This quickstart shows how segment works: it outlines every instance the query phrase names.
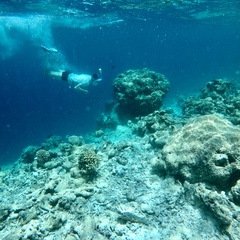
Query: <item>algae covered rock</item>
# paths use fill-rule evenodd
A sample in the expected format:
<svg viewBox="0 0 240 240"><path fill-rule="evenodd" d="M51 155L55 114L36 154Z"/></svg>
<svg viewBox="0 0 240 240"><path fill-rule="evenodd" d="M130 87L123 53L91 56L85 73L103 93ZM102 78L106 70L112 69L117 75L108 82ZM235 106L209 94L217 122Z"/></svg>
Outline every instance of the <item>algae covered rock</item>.
<svg viewBox="0 0 240 240"><path fill-rule="evenodd" d="M163 99L166 94L169 90L169 83L165 76L159 73L157 73L145 68L140 70L128 70L123 73L118 75L114 80L113 85L114 93L115 97L119 103L119 108L133 116L146 115L153 112L161 107Z"/></svg>
<svg viewBox="0 0 240 240"><path fill-rule="evenodd" d="M8 206L4 206L4 205L0 207L0 222L4 221L8 217L10 213L9 208Z"/></svg>
<svg viewBox="0 0 240 240"><path fill-rule="evenodd" d="M41 148L45 149L46 150L52 150L58 147L60 143L64 142L63 141L61 136L58 136L52 135L50 136L42 143Z"/></svg>
<svg viewBox="0 0 240 240"><path fill-rule="evenodd" d="M135 132L140 136L144 136L145 134L149 134L154 133L157 131L163 131L167 129L173 129L175 128L174 124L175 124L174 120L166 111L162 110L160 111L155 111L152 113L146 116L142 117L138 119L137 117L137 121L138 120L135 128Z"/></svg>
<svg viewBox="0 0 240 240"><path fill-rule="evenodd" d="M84 142L83 137L74 135L70 136L67 137L68 143L69 143L75 146L80 146L84 144Z"/></svg>
<svg viewBox="0 0 240 240"><path fill-rule="evenodd" d="M232 187L230 192L229 195L230 199L237 204L240 205L240 180L238 180L235 186Z"/></svg>
<svg viewBox="0 0 240 240"><path fill-rule="evenodd" d="M229 121L225 120L214 115L208 115L196 118L191 122L185 125L182 129L172 136L171 140L164 146L162 155L165 163L165 170L172 175L174 175L182 181L186 180L191 183L204 182L208 182L225 189L233 186L240 177L240 128L232 125Z"/></svg>

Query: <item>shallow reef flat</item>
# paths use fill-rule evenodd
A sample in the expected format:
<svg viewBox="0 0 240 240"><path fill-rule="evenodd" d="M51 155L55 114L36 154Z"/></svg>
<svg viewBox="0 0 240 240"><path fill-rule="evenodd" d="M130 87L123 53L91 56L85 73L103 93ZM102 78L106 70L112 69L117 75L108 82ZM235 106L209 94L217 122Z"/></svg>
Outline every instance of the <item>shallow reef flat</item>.
<svg viewBox="0 0 240 240"><path fill-rule="evenodd" d="M126 104L136 101L141 103L138 107L150 105L145 95L158 96L157 106L161 107L164 94L155 94L157 88L153 80L164 81L167 92L168 86L166 78L147 69L124 72L115 79L115 95L121 97L121 101L107 102L105 112L98 118L98 130L85 136L68 136L64 138L52 135L39 146L28 146L22 153L19 159L12 166L3 166L0 175L1 198L0 203L0 238L4 240L13 239L44 239L48 240L59 239L73 240L84 239L140 240L153 239L219 239L224 240L240 238L240 227L240 128L229 121L217 112L200 112L196 116L196 108L203 97L195 97L190 105L190 99L181 102L183 116L176 116L172 110L153 110L145 115L136 117L136 111L130 111ZM142 85L141 78L145 83L149 82L152 87L136 95L137 84ZM229 84L222 81L212 81L206 86L220 86L228 88ZM124 77L124 85L118 85L118 79ZM218 94L224 97L225 90L221 89ZM211 87L208 94L215 96L211 91L217 91ZM229 119L236 119L231 114ZM187 107L191 110L187 115ZM219 98L218 105L223 101Z"/></svg>

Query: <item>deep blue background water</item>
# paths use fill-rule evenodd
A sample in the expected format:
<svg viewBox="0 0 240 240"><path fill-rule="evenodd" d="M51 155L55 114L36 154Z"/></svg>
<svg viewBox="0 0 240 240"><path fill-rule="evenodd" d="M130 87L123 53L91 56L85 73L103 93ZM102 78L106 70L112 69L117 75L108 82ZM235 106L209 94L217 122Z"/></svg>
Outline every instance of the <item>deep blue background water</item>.
<svg viewBox="0 0 240 240"><path fill-rule="evenodd" d="M112 99L112 82L116 75L126 70L146 67L164 74L170 81L171 89L166 99L166 105L174 102L179 94L190 94L199 90L205 83L214 78L225 78L239 80L235 73L240 67L240 44L239 27L232 25L211 24L207 25L200 22L192 22L155 19L151 21L144 21L130 20L114 25L81 29L59 27L52 29L55 47L64 54L70 65L74 66L79 72L91 74L101 67L103 72L104 81L96 87L91 87L89 95L83 95L68 88L67 83L48 78L44 73L44 55L38 45L26 39L20 50L16 52L9 58L0 60L1 81L0 96L0 164L15 161L19 156L23 148L29 145L38 145L51 134L64 136L69 135L80 135L95 130L96 119L104 109L104 105L107 100ZM22 36L16 34L16 39Z"/></svg>

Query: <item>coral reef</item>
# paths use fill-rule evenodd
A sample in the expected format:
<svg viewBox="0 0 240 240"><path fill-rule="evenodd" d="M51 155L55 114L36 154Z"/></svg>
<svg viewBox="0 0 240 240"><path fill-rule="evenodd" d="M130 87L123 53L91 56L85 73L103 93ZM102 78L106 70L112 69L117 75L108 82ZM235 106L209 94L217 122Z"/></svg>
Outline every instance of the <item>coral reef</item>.
<svg viewBox="0 0 240 240"><path fill-rule="evenodd" d="M238 90L233 82L226 81L221 79L217 79L207 83L205 87L201 91L200 96L191 96L184 100L180 104L182 108L183 115L186 117L194 117L202 115L213 114L220 114L226 118L234 124L240 124L240 90Z"/></svg>
<svg viewBox="0 0 240 240"><path fill-rule="evenodd" d="M61 142L63 141L62 137L53 135L52 137L52 135L50 136L41 144L41 148L45 149L46 150L53 150L53 149L58 147Z"/></svg>
<svg viewBox="0 0 240 240"><path fill-rule="evenodd" d="M116 129L117 125L120 123L117 113L116 114L115 109L112 109L114 110L110 113L109 114L103 113L98 117L97 122L97 128L100 129L112 129L112 130Z"/></svg>
<svg viewBox="0 0 240 240"><path fill-rule="evenodd" d="M167 129L168 128L172 129L176 128L174 126L175 122L174 120L166 111L162 110L160 111L154 111L154 113L152 113L146 116L137 118L138 121L137 122L135 129L136 133L140 135L138 136L144 136L145 134L149 134L154 133L157 131L163 131Z"/></svg>
<svg viewBox="0 0 240 240"><path fill-rule="evenodd" d="M120 123L120 116L118 116L116 109L117 109L117 105L115 101L107 101L106 105L105 103L105 108L103 113L97 118L97 128L100 129L104 129L115 130L116 128Z"/></svg>
<svg viewBox="0 0 240 240"><path fill-rule="evenodd" d="M66 156L70 155L73 149L74 144L67 142L63 142L65 143L60 143L59 146L60 151L62 155ZM80 143L76 142L77 145Z"/></svg>
<svg viewBox="0 0 240 240"><path fill-rule="evenodd" d="M239 230L233 234L232 229L239 228L240 217L238 213L239 209L239 193L240 167L240 128L231 124L230 122L214 115L206 115L192 120L171 137L170 141L164 146L162 153L159 157L157 165L159 171L166 174L172 175L179 180L185 185L185 189L206 207L210 210L213 216L222 224L226 226L225 230L231 235L240 234Z"/></svg>
<svg viewBox="0 0 240 240"><path fill-rule="evenodd" d="M140 70L129 70L119 75L115 78L113 83L114 95L117 100L119 104L119 110L121 110L125 113L127 113L132 116L146 115L153 112L161 107L163 99L165 95L169 90L169 83L167 79L161 74L155 72L145 68Z"/></svg>
<svg viewBox="0 0 240 240"><path fill-rule="evenodd" d="M46 155L48 161L44 163L43 167L37 167L37 156L33 162L25 163L20 159L18 163L0 173L1 204L0 211L0 239L65 239L69 240L88 239L127 239L131 240L138 239L218 239L225 240L230 239L215 222L207 215L203 218L201 212L189 202L185 200L185 195L190 196L195 190L197 199L197 187L190 191L192 184L188 187L182 184L171 177L160 178L152 172L151 161L161 153L161 148L154 149L150 144L148 136L158 132L159 136L173 127L173 123L166 112L156 112L137 121L143 121L139 130L142 134L137 135L132 133L133 129L138 129L140 125L130 122L125 126L118 125L114 131L104 131L104 135L96 137L95 133L86 137L79 142L76 136L68 136L66 141L48 141L47 147L52 149L46 149L41 145L38 155ZM215 211L216 218L221 217L231 228L226 231L231 236L237 236L237 218L229 224L230 212L237 216L238 208L234 206L230 209L225 211L227 215L226 220L220 212ZM236 185L231 191L231 199L238 200L238 189ZM215 194L216 200L223 210L226 203ZM98 176L89 180L88 175L96 170ZM211 199L207 198L206 191L205 205L211 207ZM52 156L49 160L47 152Z"/></svg>
<svg viewBox="0 0 240 240"><path fill-rule="evenodd" d="M84 144L84 140L83 137L79 136L71 135L72 136L68 136L67 139L69 143L73 145L80 146Z"/></svg>
<svg viewBox="0 0 240 240"><path fill-rule="evenodd" d="M238 90L233 88L231 84L218 79L211 82L202 90L201 98L212 103L203 105L207 109L199 108L202 112L189 103L183 118L175 115L170 109L163 110L155 109L152 105L149 112L143 109L148 103L147 88L162 76L145 69L123 73L115 85L123 88L122 95L117 90L119 103L109 102L98 121L98 130L85 136L67 136L65 140L60 137L50 136L40 147L27 147L16 164L0 171L0 186L2 198L0 200L0 239L64 239L68 240L89 239L130 239L199 239L226 240L240 238L240 128L225 119L213 114L202 116L189 120L190 117L207 113L211 105L215 104L212 110L233 119L237 116L233 110L230 114L231 104L237 104ZM167 87L169 82L163 81L163 86ZM140 88L145 89L145 93L140 93ZM131 113L136 105L136 112ZM228 96L233 93L233 98ZM141 98L144 102L137 101ZM121 115L124 111L128 114Z"/></svg>
<svg viewBox="0 0 240 240"><path fill-rule="evenodd" d="M180 180L186 180L192 183L201 182L209 182L221 187L224 190L233 184L237 177L240 177L240 163L238 159L240 158L240 128L234 126L228 121L213 115L208 115L196 118L179 130L164 147L162 153L164 162L165 162L167 171L174 175L179 177Z"/></svg>

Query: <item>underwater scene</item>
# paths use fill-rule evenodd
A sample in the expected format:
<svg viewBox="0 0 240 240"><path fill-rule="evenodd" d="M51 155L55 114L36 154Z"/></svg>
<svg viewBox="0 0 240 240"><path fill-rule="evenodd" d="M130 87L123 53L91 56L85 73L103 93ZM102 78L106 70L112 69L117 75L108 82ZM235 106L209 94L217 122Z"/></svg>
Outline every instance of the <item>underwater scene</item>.
<svg viewBox="0 0 240 240"><path fill-rule="evenodd" d="M240 240L240 27L240 2L236 0L103 0L35 0L5 0L0 2L0 110L0 240L171 240Z"/></svg>

